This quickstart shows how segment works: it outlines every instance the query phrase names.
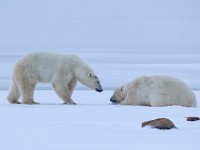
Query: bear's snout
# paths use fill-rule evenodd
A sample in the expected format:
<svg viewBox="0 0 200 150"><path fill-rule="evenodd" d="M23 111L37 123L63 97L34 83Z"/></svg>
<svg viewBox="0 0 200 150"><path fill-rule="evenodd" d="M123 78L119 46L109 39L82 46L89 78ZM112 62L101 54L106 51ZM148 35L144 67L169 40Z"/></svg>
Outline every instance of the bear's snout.
<svg viewBox="0 0 200 150"><path fill-rule="evenodd" d="M102 86L101 86L100 82L96 82L98 83L95 89L97 92L102 92L103 90Z"/></svg>
<svg viewBox="0 0 200 150"><path fill-rule="evenodd" d="M98 89L97 87L96 90L98 92L102 92L104 90L102 88Z"/></svg>
<svg viewBox="0 0 200 150"><path fill-rule="evenodd" d="M111 97L110 100L111 102L116 103L117 101Z"/></svg>

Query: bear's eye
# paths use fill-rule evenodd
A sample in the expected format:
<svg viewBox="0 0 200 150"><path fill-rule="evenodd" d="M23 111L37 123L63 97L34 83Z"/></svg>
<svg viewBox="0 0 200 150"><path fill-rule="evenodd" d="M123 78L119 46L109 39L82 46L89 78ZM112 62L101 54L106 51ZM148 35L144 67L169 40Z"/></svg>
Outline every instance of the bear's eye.
<svg viewBox="0 0 200 150"><path fill-rule="evenodd" d="M88 74L90 78L91 76L92 78L92 73L91 72Z"/></svg>
<svg viewBox="0 0 200 150"><path fill-rule="evenodd" d="M101 82L97 81L98 84Z"/></svg>
<svg viewBox="0 0 200 150"><path fill-rule="evenodd" d="M120 91L122 92L123 89L121 87Z"/></svg>

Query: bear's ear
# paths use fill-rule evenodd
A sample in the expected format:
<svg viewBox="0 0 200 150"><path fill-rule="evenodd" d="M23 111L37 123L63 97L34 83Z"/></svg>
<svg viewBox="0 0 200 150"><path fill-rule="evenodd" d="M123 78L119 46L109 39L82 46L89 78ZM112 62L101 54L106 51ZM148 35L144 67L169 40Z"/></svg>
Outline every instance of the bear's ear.
<svg viewBox="0 0 200 150"><path fill-rule="evenodd" d="M120 90L123 94L123 85L120 89Z"/></svg>
<svg viewBox="0 0 200 150"><path fill-rule="evenodd" d="M92 76L92 72L89 72L88 75L91 79Z"/></svg>

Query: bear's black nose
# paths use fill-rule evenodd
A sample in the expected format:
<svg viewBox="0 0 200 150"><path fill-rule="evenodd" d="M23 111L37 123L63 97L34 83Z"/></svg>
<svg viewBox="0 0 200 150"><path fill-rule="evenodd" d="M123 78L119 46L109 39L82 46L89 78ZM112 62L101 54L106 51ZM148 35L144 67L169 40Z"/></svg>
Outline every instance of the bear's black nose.
<svg viewBox="0 0 200 150"><path fill-rule="evenodd" d="M100 89L96 88L97 93L98 92L102 92L103 90L104 89Z"/></svg>
<svg viewBox="0 0 200 150"><path fill-rule="evenodd" d="M111 98L110 101L114 103L116 103L116 100L115 100Z"/></svg>

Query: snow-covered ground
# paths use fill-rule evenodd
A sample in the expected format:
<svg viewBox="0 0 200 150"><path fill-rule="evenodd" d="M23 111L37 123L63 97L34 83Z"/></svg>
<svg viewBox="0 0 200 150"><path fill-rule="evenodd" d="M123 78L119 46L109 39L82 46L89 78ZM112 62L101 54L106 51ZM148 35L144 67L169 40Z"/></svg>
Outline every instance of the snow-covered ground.
<svg viewBox="0 0 200 150"><path fill-rule="evenodd" d="M165 150L174 149L188 150L189 149L199 149L200 129L200 121L192 122L187 122L185 117L190 116L200 116L200 8L200 0L162 0L101 0L97 1L91 0L18 0L11 0L7 1L3 0L0 4L0 105L0 150L45 150L64 150L68 149L73 150L108 150L113 149L117 150L148 149L161 149ZM11 80L13 66L17 59L28 53L35 51L47 51L67 54L72 53L76 54L87 62L94 70L100 79L104 90L101 94L89 90L85 86L78 84L73 94L73 98L77 105L62 105L62 102L52 89L49 84L39 84L36 89L35 96L36 101L40 102L40 105L12 105L7 102L6 98ZM176 77L184 81L194 90L197 97L198 104L197 108L187 108L179 106L159 107L126 106L112 105L109 100L115 88L139 76L146 75L159 75L157 74L170 75ZM178 128L166 131L147 128L141 128L141 122L164 116L165 117L171 119Z"/></svg>
<svg viewBox="0 0 200 150"><path fill-rule="evenodd" d="M62 105L62 101L55 93L49 84L39 84L35 93L35 100L41 103L40 105L12 105L7 102L6 98L8 91L8 87L11 80L13 66L16 60L28 52L18 53L0 53L1 60L0 69L3 70L0 75L0 85L1 89L0 94L1 99L0 104L0 116L1 120L0 135L0 149L7 150L15 149L18 150L41 150L45 149L52 150L72 149L76 150L80 149L91 150L113 149L117 150L126 149L186 149L198 149L199 146L198 141L200 137L200 132L199 121L195 122L187 122L185 117L190 116L200 116L200 93L199 89L200 59L199 55L185 54L136 54L131 50L124 52L121 50L100 51L81 50L77 51L70 51L66 52L60 51L60 53L74 53L78 55L88 63L95 71L99 75L104 91L101 93L89 90L84 85L78 84L73 94L73 98L77 105ZM114 88L131 80L141 75L154 75L159 74L171 75L185 81L196 93L198 104L198 108L188 108L179 106L161 107L124 106L116 105L112 105L109 100L113 92ZM173 129L169 131L165 131L141 127L141 122L154 119L164 117L171 119L179 129Z"/></svg>
<svg viewBox="0 0 200 150"><path fill-rule="evenodd" d="M1 126L0 129L0 149L7 150L15 149L20 150L36 150L34 149L41 150L45 149L52 150L56 149L61 150L69 149L74 150L101 150L103 149L108 150L113 149L118 150L125 149L129 150L136 149L180 149L184 150L193 149L199 149L199 144L200 132L199 121L195 122L187 122L185 117L190 116L200 116L200 108L187 108L179 106L161 107L152 108L154 107L128 106L112 105L109 101L113 91L106 91L99 93L87 90L78 90L74 92L73 98L78 105L62 105L62 102L52 90L38 90L35 94L36 100L42 104L40 105L10 105L5 99L7 91L0 91L1 100L0 109ZM153 119L160 117L165 117L171 119L178 128L167 131L152 129L148 127L144 128L141 127L141 122ZM199 100L200 98L200 92L195 92Z"/></svg>

